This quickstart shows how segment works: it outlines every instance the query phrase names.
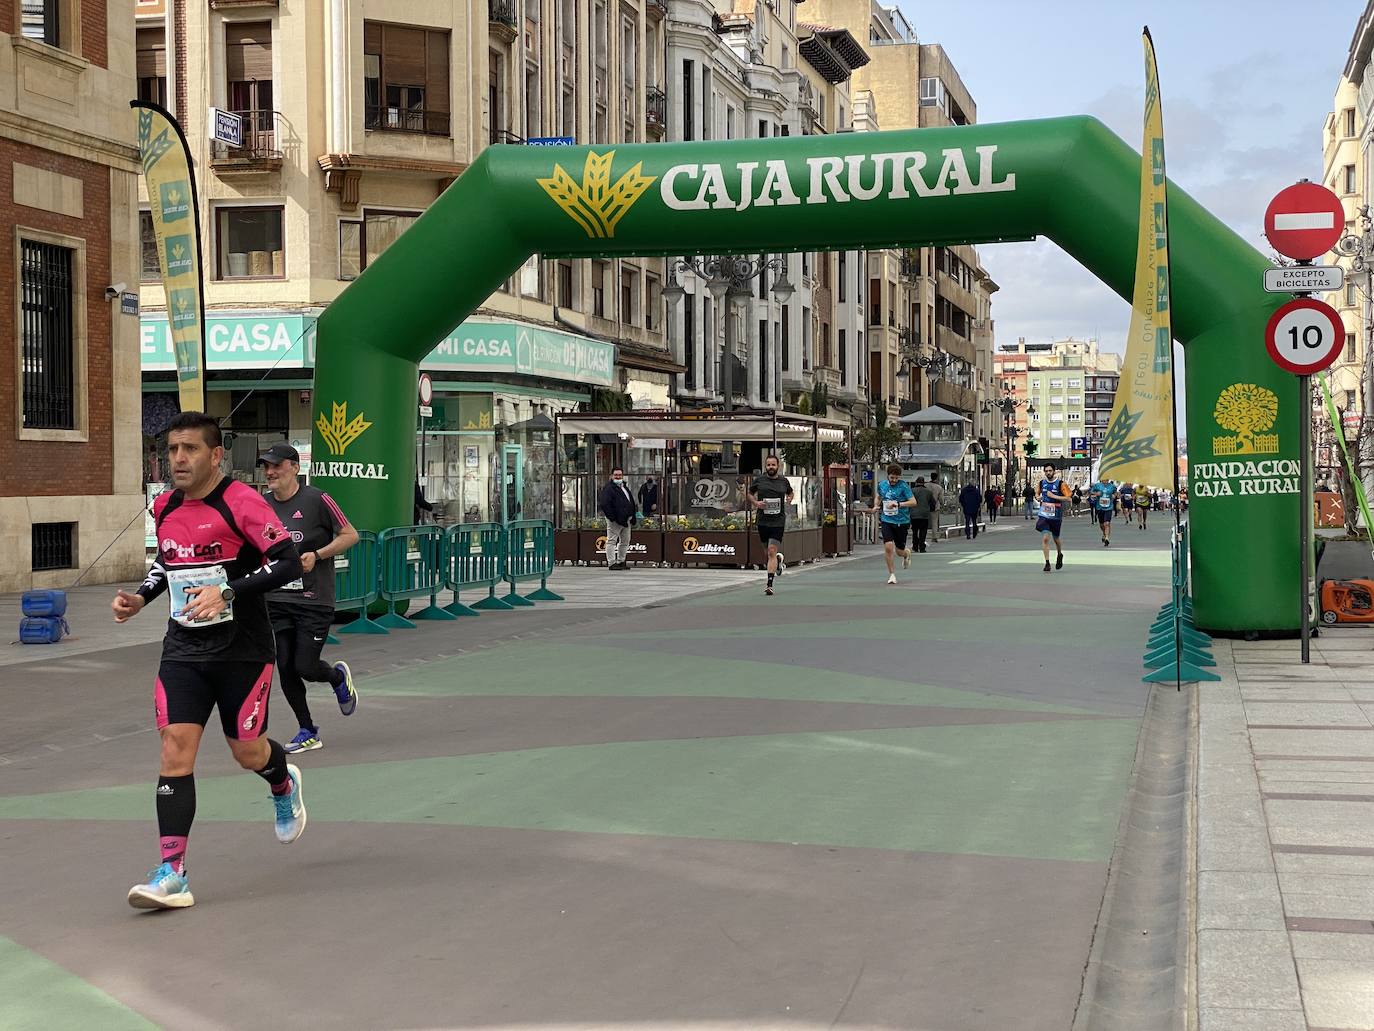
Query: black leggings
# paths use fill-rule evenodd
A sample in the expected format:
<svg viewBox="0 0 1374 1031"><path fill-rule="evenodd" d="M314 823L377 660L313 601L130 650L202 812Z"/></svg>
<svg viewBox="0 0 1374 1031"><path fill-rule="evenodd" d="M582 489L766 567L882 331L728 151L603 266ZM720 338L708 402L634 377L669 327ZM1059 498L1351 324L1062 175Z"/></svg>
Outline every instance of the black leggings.
<svg viewBox="0 0 1374 1031"><path fill-rule="evenodd" d="M308 706L305 681L334 684L336 674L332 667L321 660L321 653L332 622L332 610L317 607L272 605L271 613L276 639L278 673L283 693L302 729L317 729Z"/></svg>

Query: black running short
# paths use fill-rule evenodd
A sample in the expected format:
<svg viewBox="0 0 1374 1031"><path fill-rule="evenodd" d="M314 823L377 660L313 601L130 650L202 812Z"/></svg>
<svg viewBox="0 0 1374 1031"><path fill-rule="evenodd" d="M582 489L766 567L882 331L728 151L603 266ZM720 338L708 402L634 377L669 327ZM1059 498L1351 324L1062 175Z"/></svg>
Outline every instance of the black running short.
<svg viewBox="0 0 1374 1031"><path fill-rule="evenodd" d="M1113 509L1097 509L1097 516L1099 523L1110 523L1113 518Z"/></svg>
<svg viewBox="0 0 1374 1031"><path fill-rule="evenodd" d="M905 550L909 531L909 524L897 524L885 522L881 522L880 527L881 539L885 542L892 541L897 550Z"/></svg>
<svg viewBox="0 0 1374 1031"><path fill-rule="evenodd" d="M1037 519L1036 527L1036 531L1042 533L1050 533L1056 541L1060 538L1062 530L1062 519L1049 519L1042 517Z"/></svg>
<svg viewBox="0 0 1374 1031"><path fill-rule="evenodd" d="M161 729L171 724L195 724L205 728L213 708L218 707L223 732L228 739L253 740L263 735L267 729L269 695L272 683L273 663L221 661L210 663L193 663L163 660L159 668L155 689L156 726Z"/></svg>
<svg viewBox="0 0 1374 1031"><path fill-rule="evenodd" d="M785 531L785 526L772 526L759 523L757 526L758 535L762 544L766 547L771 543L781 546Z"/></svg>

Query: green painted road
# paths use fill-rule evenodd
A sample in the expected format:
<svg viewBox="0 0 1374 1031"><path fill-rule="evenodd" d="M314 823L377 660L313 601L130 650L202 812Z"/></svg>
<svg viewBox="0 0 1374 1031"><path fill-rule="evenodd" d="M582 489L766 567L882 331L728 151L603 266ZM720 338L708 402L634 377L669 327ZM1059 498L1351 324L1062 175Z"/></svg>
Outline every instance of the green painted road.
<svg viewBox="0 0 1374 1031"><path fill-rule="evenodd" d="M794 570L765 598L760 583L653 608L558 613L556 603L344 644L364 701L346 721L318 694L325 749L301 756L310 827L289 849L274 842L265 790L208 737L197 774L198 816L188 855L196 908L171 914L136 914L123 894L156 859L153 804L157 738L146 726L157 647L143 646L27 665L0 686L31 709L22 730L0 728L0 846L14 890L0 911L0 1027L249 1027L270 1011L327 1027L600 1028L1066 1028L1072 1020L1147 698L1138 663L1150 615L1166 595L1168 556L1164 525L1101 549L1087 524L1070 524L1066 569L1043 574L1035 536L1017 518L972 542L940 542L890 588L878 555ZM291 737L290 712L274 695L272 736Z"/></svg>

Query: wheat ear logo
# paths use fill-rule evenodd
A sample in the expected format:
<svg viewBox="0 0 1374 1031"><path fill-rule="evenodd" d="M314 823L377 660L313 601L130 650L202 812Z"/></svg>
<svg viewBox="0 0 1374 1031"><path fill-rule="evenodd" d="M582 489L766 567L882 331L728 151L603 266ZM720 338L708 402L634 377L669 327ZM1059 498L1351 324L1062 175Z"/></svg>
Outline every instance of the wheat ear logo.
<svg viewBox="0 0 1374 1031"><path fill-rule="evenodd" d="M612 184L610 177L615 150L601 155L589 151L580 184L561 165L555 164L552 177L536 180L560 208L592 238L613 238L616 225L658 177L641 175L642 162L637 163Z"/></svg>
<svg viewBox="0 0 1374 1031"><path fill-rule="evenodd" d="M332 403L332 418L327 421L322 413L317 419L316 426L330 451L334 456L342 456L349 445L366 431L373 423L364 420L364 414L360 412L350 421L347 416L347 402L343 403Z"/></svg>
<svg viewBox="0 0 1374 1031"><path fill-rule="evenodd" d="M1220 393L1214 409L1214 418L1219 426L1236 434L1231 437L1213 437L1213 451L1216 456L1243 454L1274 454L1279 452L1279 434L1262 432L1271 429L1276 421L1278 409L1277 397L1272 391L1254 384L1236 383L1226 388Z"/></svg>

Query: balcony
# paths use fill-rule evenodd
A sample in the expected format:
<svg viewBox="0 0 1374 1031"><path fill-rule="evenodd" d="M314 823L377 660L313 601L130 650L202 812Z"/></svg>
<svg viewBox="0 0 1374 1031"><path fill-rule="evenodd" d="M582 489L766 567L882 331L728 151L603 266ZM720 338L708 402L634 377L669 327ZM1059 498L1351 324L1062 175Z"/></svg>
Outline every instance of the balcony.
<svg viewBox="0 0 1374 1031"><path fill-rule="evenodd" d="M425 109L379 106L368 106L365 111L365 128L369 130L411 133L426 135L450 136L451 116L450 112Z"/></svg>
<svg viewBox="0 0 1374 1031"><path fill-rule="evenodd" d="M935 404L965 414L971 415L976 407L976 395L974 390L941 379L933 384L932 395Z"/></svg>
<svg viewBox="0 0 1374 1031"><path fill-rule="evenodd" d="M922 275L919 259L904 254L901 258L899 264L899 274L901 279L908 283L917 283Z"/></svg>
<svg viewBox="0 0 1374 1031"><path fill-rule="evenodd" d="M508 43L513 42L518 34L518 17L515 0L488 0L489 22L492 34Z"/></svg>
<svg viewBox="0 0 1374 1031"><path fill-rule="evenodd" d="M645 13L648 18L653 19L663 19L667 14L667 0L646 0L645 5Z"/></svg>
<svg viewBox="0 0 1374 1031"><path fill-rule="evenodd" d="M646 94L646 128L648 135L660 139L665 136L667 124L667 100L666 93L658 87L649 87Z"/></svg>
<svg viewBox="0 0 1374 1031"><path fill-rule="evenodd" d="M258 7L279 8L279 0L208 0L208 5L211 10L228 10L241 8Z"/></svg>
<svg viewBox="0 0 1374 1031"><path fill-rule="evenodd" d="M972 343L949 328L944 326L936 326L936 343L939 350L946 351L969 364L976 364L976 354Z"/></svg>
<svg viewBox="0 0 1374 1031"><path fill-rule="evenodd" d="M211 147L211 167L220 176L243 174L262 174L281 170L283 160L281 122L280 112L267 110L232 111L243 120L243 145L236 148L215 140Z"/></svg>

